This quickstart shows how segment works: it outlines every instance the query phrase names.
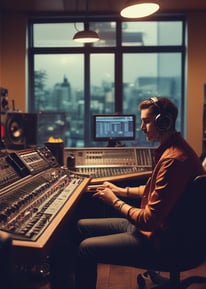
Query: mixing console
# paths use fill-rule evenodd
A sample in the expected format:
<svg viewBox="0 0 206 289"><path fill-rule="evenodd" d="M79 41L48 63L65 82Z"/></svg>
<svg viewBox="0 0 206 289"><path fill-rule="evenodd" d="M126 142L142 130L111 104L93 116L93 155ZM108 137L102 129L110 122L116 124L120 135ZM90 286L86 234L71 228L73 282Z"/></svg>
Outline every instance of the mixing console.
<svg viewBox="0 0 206 289"><path fill-rule="evenodd" d="M0 156L1 162L0 187L0 230L9 232L14 239L21 240L36 241L51 224L54 219L71 197L76 190L83 184L86 186L89 180L84 177L71 175L68 169L64 169L60 167L48 148L45 147L41 148L34 148L16 152L8 153L2 151Z"/></svg>
<svg viewBox="0 0 206 289"><path fill-rule="evenodd" d="M0 152L0 166L1 170L0 179L0 230L8 232L11 234L14 240L31 244L38 244L46 241L49 237L71 208L76 202L79 196L88 186L88 184L99 180L98 178L127 175L133 175L150 171L152 167L152 150L148 148L85 148L81 149L73 148L65 148L64 153L64 158L65 166L61 167L49 149L45 146L40 148L30 148L18 151L10 152Z"/></svg>
<svg viewBox="0 0 206 289"><path fill-rule="evenodd" d="M73 149L67 148L65 150L65 163L70 170L80 174L94 178L99 178L111 176L115 176L127 174L133 174L139 172L150 171L152 168L152 149L150 148L118 147L113 148L85 148L81 149L71 148Z"/></svg>
<svg viewBox="0 0 206 289"><path fill-rule="evenodd" d="M139 175L147 177L151 170L152 166L152 150L148 148L124 148L120 147L116 148L64 148L64 166L60 166L53 154L46 146L40 148L36 147L26 149L18 151L0 151L0 230L9 233L12 238L12 242L16 261L21 263L24 262L28 263L41 262L45 257L49 255L51 247L55 244L56 237L62 232L61 228L68 222L72 212L84 191L94 191L96 185L103 181L102 178L110 179L108 177L120 179L135 177Z"/></svg>

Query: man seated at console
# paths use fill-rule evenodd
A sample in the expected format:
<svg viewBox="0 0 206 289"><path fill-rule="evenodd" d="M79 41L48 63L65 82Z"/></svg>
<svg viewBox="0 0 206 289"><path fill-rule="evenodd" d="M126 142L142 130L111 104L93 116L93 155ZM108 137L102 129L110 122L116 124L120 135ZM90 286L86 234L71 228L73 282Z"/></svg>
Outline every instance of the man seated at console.
<svg viewBox="0 0 206 289"><path fill-rule="evenodd" d="M144 100L138 105L141 113L141 128L150 142L154 142L158 141L160 145L155 151L154 158L154 167L151 176L145 186L121 188L109 182L105 182L97 188L94 197L98 198L112 207L122 214L122 218L110 218L80 219L77 225L80 241L78 252L78 261L76 275L76 289L95 289L97 278L97 267L98 263L112 264L137 267L149 256L155 254L155 250L161 251L161 244L164 237L165 228L168 228L168 218L185 189L196 176L201 175L205 173L200 160L194 151L175 128L178 111L176 105L167 98L161 97L152 97L154 98ZM121 200L121 197L128 197L141 198L141 207L135 207Z"/></svg>

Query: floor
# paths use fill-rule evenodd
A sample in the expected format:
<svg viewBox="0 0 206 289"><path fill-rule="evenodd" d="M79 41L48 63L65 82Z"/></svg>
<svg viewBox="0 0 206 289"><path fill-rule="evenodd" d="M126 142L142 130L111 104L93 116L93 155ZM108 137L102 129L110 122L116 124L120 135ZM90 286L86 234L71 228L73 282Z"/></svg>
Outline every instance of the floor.
<svg viewBox="0 0 206 289"><path fill-rule="evenodd" d="M138 274L143 272L143 270L141 270L134 268L118 266L110 265L104 265L100 264L98 270L98 276L97 289L138 289L138 288L136 280ZM181 278L183 279L189 276L196 275L205 276L206 278L206 263L201 266L195 269L185 272L181 274ZM206 284L194 284L187 288L189 289L206 289ZM34 288L41 289L50 289L50 285L48 283L46 284L38 286L40 287L36 287ZM151 289L154 285L148 280L146 289ZM166 277L169 275L166 273L161 274ZM54 289L58 289L60 288L56 288ZM86 288L84 289L88 289L90 288Z"/></svg>
<svg viewBox="0 0 206 289"><path fill-rule="evenodd" d="M136 278L138 274L144 272L144 270L140 270L135 268L116 266L102 265L99 268L99 277L97 287L97 289L135 289L139 288L137 287ZM186 278L187 277L195 274L196 275L206 276L206 262L204 265L194 270L192 270L182 273L182 278ZM187 289L206 289L206 284L196 284L191 286ZM147 282L148 287L146 288L148 289L155 285L153 285L149 282ZM169 275L164 273L163 276L167 277Z"/></svg>

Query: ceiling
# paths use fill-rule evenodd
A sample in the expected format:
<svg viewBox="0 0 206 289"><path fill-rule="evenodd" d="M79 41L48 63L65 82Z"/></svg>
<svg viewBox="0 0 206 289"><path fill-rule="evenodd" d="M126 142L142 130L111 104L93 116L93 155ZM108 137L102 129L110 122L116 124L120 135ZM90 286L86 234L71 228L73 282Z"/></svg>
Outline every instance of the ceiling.
<svg viewBox="0 0 206 289"><path fill-rule="evenodd" d="M65 13L71 14L82 13L86 12L86 0L0 0L0 10L2 14L7 12L11 13L15 12L20 13L45 13L49 12L56 13ZM161 8L160 12L180 12L201 11L206 10L206 0L160 0ZM88 0L88 7L89 13L94 14L119 14L119 12L126 1L127 0Z"/></svg>

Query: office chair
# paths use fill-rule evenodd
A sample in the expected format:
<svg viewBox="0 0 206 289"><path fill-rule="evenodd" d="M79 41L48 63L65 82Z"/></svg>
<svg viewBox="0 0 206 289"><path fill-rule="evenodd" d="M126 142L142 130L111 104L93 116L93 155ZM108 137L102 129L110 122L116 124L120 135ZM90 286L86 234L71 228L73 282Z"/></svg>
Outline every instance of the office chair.
<svg viewBox="0 0 206 289"><path fill-rule="evenodd" d="M145 281L148 277L152 280L154 285L151 289L185 289L194 283L206 283L206 277L198 276L191 276L181 281L180 276L181 272L196 268L206 261L206 174L195 178L190 185L185 191L183 195L173 211L169 219L173 225L166 233L164 239L155 253L152 257L148 256L141 264L135 267L148 270L137 276L137 282L140 289L145 288ZM165 272L169 273L169 278L164 278L157 272Z"/></svg>

